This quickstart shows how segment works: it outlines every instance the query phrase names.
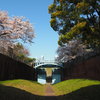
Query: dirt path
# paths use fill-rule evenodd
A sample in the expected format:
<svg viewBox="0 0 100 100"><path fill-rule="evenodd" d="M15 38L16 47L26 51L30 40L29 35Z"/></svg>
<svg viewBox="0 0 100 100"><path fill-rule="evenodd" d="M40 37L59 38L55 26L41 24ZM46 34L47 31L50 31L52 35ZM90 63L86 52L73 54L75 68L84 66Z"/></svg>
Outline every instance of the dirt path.
<svg viewBox="0 0 100 100"><path fill-rule="evenodd" d="M51 85L49 84L51 83L47 83L46 86L45 92L45 96L56 96L53 90Z"/></svg>

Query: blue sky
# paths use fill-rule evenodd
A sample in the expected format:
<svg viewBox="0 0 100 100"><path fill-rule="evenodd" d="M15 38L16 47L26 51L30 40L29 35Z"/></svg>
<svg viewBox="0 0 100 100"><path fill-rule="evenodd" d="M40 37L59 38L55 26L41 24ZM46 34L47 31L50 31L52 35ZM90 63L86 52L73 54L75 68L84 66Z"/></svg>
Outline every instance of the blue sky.
<svg viewBox="0 0 100 100"><path fill-rule="evenodd" d="M24 16L29 19L32 24L33 24L36 36L37 37L33 40L35 44L27 45L27 47L30 51L30 56L32 57L41 58L39 57L44 56L44 58L50 60L54 59L54 58L56 54L56 50L58 46L57 42L58 38L58 34L50 27L50 22L49 24L50 19L50 15L48 13L48 7L51 3L52 5L53 0L0 0L0 10L3 10L8 11L9 15L12 16Z"/></svg>

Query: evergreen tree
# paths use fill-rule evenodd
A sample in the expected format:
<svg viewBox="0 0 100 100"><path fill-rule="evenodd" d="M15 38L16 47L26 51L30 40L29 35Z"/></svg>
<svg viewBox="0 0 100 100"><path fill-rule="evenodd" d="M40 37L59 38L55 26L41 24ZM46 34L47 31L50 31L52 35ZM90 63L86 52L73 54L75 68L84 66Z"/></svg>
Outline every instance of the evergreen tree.
<svg viewBox="0 0 100 100"><path fill-rule="evenodd" d="M83 43L90 47L94 49L95 48L100 47L100 0L54 0L53 4L50 5L48 9L50 14L51 14L51 19L50 23L52 28L56 31L57 31L60 36L59 35L59 39L58 44L61 45L65 44L74 39L78 40L82 40Z"/></svg>

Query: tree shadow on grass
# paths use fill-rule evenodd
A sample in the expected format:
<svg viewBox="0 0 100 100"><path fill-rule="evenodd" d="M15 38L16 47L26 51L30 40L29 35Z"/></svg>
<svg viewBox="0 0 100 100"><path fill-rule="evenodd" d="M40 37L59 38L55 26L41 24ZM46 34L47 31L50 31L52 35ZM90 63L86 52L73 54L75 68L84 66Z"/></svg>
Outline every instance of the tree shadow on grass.
<svg viewBox="0 0 100 100"><path fill-rule="evenodd" d="M43 96L35 95L24 90L19 89L14 87L8 86L0 85L0 100L56 100L56 99L55 95L54 97L52 96ZM38 92L38 89L37 90Z"/></svg>
<svg viewBox="0 0 100 100"><path fill-rule="evenodd" d="M8 86L0 85L0 100L100 100L100 85L96 85L85 87L71 93L61 96L41 96L35 95L23 90L16 88Z"/></svg>
<svg viewBox="0 0 100 100"><path fill-rule="evenodd" d="M100 85L91 85L93 86L84 87L80 89L65 95L59 97L59 100L100 100Z"/></svg>

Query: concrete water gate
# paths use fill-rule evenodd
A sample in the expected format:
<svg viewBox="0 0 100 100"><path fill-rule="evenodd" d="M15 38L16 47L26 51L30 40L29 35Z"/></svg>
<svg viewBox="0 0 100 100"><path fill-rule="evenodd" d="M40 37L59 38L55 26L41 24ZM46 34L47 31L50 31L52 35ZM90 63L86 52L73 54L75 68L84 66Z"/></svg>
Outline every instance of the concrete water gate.
<svg viewBox="0 0 100 100"><path fill-rule="evenodd" d="M35 67L37 75L37 82L41 84L44 84L49 83L53 84L57 83L61 81L62 71L61 72L62 66L62 65L51 63L53 64L49 63L47 64L45 63L41 63L35 66Z"/></svg>

